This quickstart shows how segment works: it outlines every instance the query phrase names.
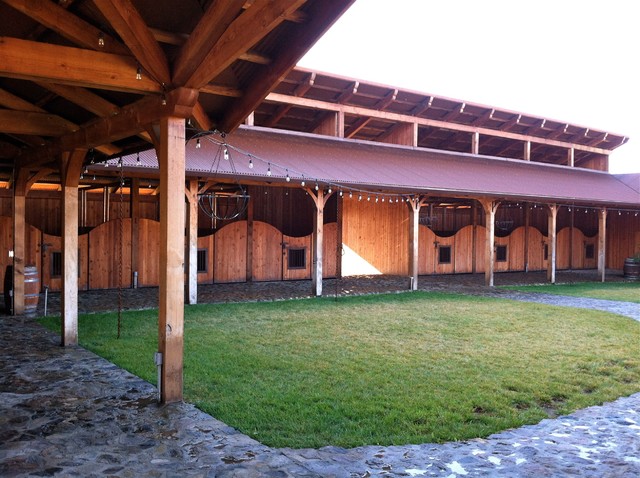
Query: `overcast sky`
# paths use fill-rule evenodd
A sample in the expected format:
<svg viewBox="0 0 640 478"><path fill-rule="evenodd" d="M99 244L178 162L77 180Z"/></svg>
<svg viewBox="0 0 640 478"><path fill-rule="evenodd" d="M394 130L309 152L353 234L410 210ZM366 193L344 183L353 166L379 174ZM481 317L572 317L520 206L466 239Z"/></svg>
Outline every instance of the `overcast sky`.
<svg viewBox="0 0 640 478"><path fill-rule="evenodd" d="M628 0L543 0L529 1L483 0L358 0L298 64L311 69L525 113L629 136L630 140L611 155L610 170L615 173L632 172L640 173L640 26Z"/></svg>

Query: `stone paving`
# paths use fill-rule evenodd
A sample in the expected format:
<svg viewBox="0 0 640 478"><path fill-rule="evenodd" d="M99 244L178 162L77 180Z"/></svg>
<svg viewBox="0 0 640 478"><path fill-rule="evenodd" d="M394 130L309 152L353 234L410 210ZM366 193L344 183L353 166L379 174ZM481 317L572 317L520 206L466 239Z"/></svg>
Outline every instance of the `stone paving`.
<svg viewBox="0 0 640 478"><path fill-rule="evenodd" d="M268 448L186 403L158 406L155 387L80 347L59 348L59 337L39 326L32 318L4 316L0 318L0 476L224 477L437 477L640 477L640 393L568 415L479 439L462 442L381 447L369 446L350 449L331 447L298 450ZM306 281L287 284L260 284L211 286L200 288L199 301L270 300L309 295L310 283ZM325 282L325 294L331 295L331 285L342 295L405 290L407 279L382 277ZM421 279L421 288L507 297L512 293L482 288L482 277L468 275L461 278L439 277ZM114 291L80 293L80 310L113 310ZM124 290L126 309L155 305L157 289ZM554 304L582 305L574 299L549 296ZM540 276L513 277L516 282L543 282ZM56 295L51 293L48 313L56 314ZM638 311L638 304L623 305L622 313Z"/></svg>

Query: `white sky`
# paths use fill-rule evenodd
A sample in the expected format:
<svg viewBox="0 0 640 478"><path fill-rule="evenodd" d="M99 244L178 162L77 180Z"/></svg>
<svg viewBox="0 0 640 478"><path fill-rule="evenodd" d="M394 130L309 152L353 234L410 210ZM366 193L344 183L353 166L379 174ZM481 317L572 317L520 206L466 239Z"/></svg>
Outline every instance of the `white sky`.
<svg viewBox="0 0 640 478"><path fill-rule="evenodd" d="M300 66L320 71L521 112L628 136L631 140L611 154L610 169L613 173L640 172L640 28L637 14L629 0L538 0L532 1L498 0L357 0L354 4L300 62Z"/></svg>

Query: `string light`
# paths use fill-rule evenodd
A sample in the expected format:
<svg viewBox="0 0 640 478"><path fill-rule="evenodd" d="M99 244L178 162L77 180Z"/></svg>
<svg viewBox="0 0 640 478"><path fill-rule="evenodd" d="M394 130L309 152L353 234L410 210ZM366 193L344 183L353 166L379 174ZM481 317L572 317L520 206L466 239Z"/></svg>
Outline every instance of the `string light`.
<svg viewBox="0 0 640 478"><path fill-rule="evenodd" d="M136 163L139 165L141 162L140 157L140 153L138 152L136 156Z"/></svg>
<svg viewBox="0 0 640 478"><path fill-rule="evenodd" d="M142 71L140 66L138 66L136 72L136 80L142 80Z"/></svg>
<svg viewBox="0 0 640 478"><path fill-rule="evenodd" d="M306 182L305 182L304 178L301 182L301 186L304 187L305 187Z"/></svg>
<svg viewBox="0 0 640 478"><path fill-rule="evenodd" d="M271 169L271 165L272 164L268 163L267 176L271 176L272 174Z"/></svg>
<svg viewBox="0 0 640 478"><path fill-rule="evenodd" d="M290 180L291 180L288 172L288 168L286 171L286 179L285 177L286 182L290 182Z"/></svg>
<svg viewBox="0 0 640 478"><path fill-rule="evenodd" d="M98 46L102 48L103 47L105 46L105 42L104 35L101 31L98 35Z"/></svg>
<svg viewBox="0 0 640 478"><path fill-rule="evenodd" d="M343 191L341 189L339 192L339 195L342 199L343 195Z"/></svg>
<svg viewBox="0 0 640 478"><path fill-rule="evenodd" d="M229 152L227 147L225 145L223 153L224 160L228 161L229 159Z"/></svg>
<svg viewBox="0 0 640 478"><path fill-rule="evenodd" d="M254 165L251 157L249 157L249 165L248 165L250 169L253 169Z"/></svg>
<svg viewBox="0 0 640 478"><path fill-rule="evenodd" d="M319 190L319 186L317 181L316 179L315 186L315 190L317 191Z"/></svg>
<svg viewBox="0 0 640 478"><path fill-rule="evenodd" d="M375 202L378 203L379 199L377 195L376 196Z"/></svg>
<svg viewBox="0 0 640 478"><path fill-rule="evenodd" d="M201 143L199 137L196 141L196 149L200 149L201 147Z"/></svg>
<svg viewBox="0 0 640 478"><path fill-rule="evenodd" d="M332 189L330 186L328 189L328 194L332 194Z"/></svg>
<svg viewBox="0 0 640 478"><path fill-rule="evenodd" d="M349 191L349 197L350 199L353 198L353 194L352 191Z"/></svg>
<svg viewBox="0 0 640 478"><path fill-rule="evenodd" d="M360 202L362 200L362 196L363 195L359 194L358 199Z"/></svg>

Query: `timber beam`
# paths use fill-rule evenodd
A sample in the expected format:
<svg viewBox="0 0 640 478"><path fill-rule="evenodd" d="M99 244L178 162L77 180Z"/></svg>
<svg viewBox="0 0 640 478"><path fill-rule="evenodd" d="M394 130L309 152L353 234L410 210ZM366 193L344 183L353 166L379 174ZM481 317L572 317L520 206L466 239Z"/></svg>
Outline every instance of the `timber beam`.
<svg viewBox="0 0 640 478"><path fill-rule="evenodd" d="M31 167L44 165L56 160L59 155L64 152L72 151L78 148L92 148L136 134L144 130L145 126L168 116L185 119L191 116L198 97L198 91L185 88L179 88L167 94L165 98L153 96L147 97L121 109L119 114L108 118L103 118L72 133L60 137L46 146L34 149L17 158L20 167Z"/></svg>

